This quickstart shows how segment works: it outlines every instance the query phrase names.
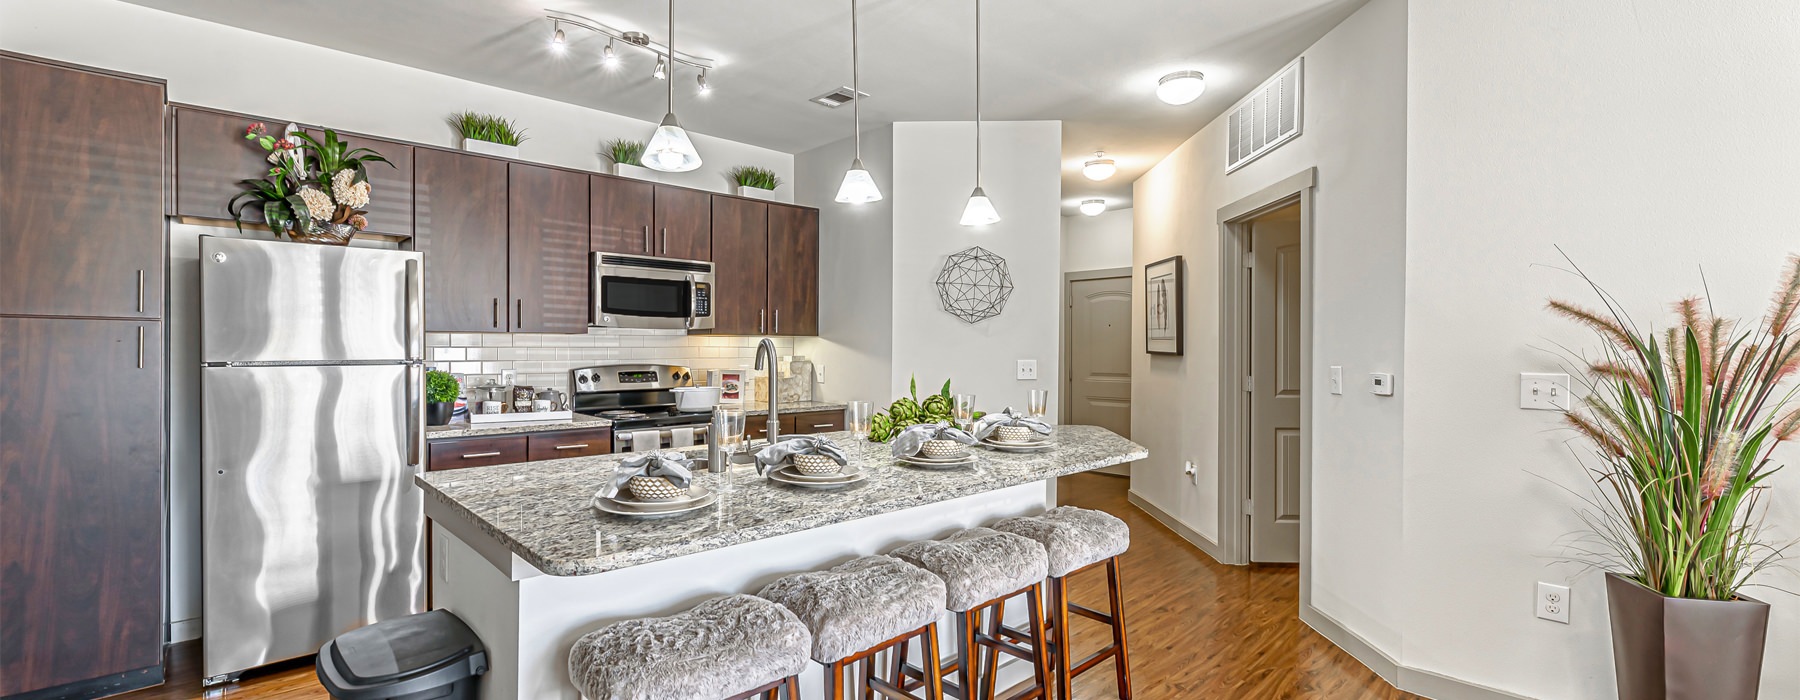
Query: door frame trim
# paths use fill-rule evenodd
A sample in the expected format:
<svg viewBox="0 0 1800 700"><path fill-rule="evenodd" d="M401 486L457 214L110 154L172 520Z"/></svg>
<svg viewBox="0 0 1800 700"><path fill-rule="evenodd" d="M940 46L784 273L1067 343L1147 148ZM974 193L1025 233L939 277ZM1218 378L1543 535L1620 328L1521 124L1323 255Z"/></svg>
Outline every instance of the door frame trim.
<svg viewBox="0 0 1800 700"><path fill-rule="evenodd" d="M1312 364L1314 239L1312 202L1317 168L1308 168L1218 210L1220 303L1219 366L1219 515L1219 549L1226 564L1250 564L1250 522L1245 507L1250 480L1249 439L1250 395L1244 389L1251 362L1241 340L1247 337L1250 320L1242 290L1248 279L1244 266L1249 240L1249 221L1276 209L1296 204L1300 206L1301 248L1301 414L1300 418L1301 448L1300 608L1310 607L1311 514L1313 370Z"/></svg>
<svg viewBox="0 0 1800 700"><path fill-rule="evenodd" d="M1072 338L1069 330L1072 324L1072 298L1070 290L1072 282L1098 279L1127 278L1133 280L1127 291L1135 290L1136 279L1134 275L1135 267L1117 267L1063 272L1061 287L1061 302L1062 306L1059 351L1059 364L1064 375L1057 378L1058 394L1058 422L1065 422L1070 413L1072 405L1071 400L1072 368L1070 361L1072 354Z"/></svg>

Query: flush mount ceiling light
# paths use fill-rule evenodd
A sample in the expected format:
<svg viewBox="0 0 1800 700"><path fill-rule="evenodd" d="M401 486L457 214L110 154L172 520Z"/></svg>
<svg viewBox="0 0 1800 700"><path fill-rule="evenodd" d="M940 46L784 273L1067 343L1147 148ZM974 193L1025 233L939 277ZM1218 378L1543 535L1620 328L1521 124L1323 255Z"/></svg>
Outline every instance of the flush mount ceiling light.
<svg viewBox="0 0 1800 700"><path fill-rule="evenodd" d="M1197 99L1204 93L1206 86L1203 72L1192 70L1182 70L1167 74L1159 79L1156 94L1161 101L1171 105L1185 105Z"/></svg>
<svg viewBox="0 0 1800 700"><path fill-rule="evenodd" d="M1088 199L1082 201L1079 206L1079 211L1083 214L1089 216L1096 216L1106 210L1106 204L1104 199Z"/></svg>
<svg viewBox="0 0 1800 700"><path fill-rule="evenodd" d="M648 143L640 162L646 167L663 172L687 172L699 168L702 161L697 151L684 129L680 126L673 109L673 80L666 84L667 112ZM673 47L673 0L668 1L669 46L666 58L671 62L676 59Z"/></svg>
<svg viewBox="0 0 1800 700"><path fill-rule="evenodd" d="M857 204L880 201L882 194L860 159L860 100L857 96L862 94L859 88L859 53L857 23L857 0L851 0L852 55L853 81L850 101L854 103L855 155L849 169L846 173L835 198L835 202Z"/></svg>
<svg viewBox="0 0 1800 700"><path fill-rule="evenodd" d="M1114 160L1105 158L1103 151L1095 151L1095 158L1084 163L1082 171L1085 177L1091 180L1098 181L1104 180L1115 174L1117 169Z"/></svg>
<svg viewBox="0 0 1800 700"><path fill-rule="evenodd" d="M980 52L980 0L975 1L975 185L961 218L960 223L965 226L981 226L996 223L1002 219L981 186L981 169Z"/></svg>

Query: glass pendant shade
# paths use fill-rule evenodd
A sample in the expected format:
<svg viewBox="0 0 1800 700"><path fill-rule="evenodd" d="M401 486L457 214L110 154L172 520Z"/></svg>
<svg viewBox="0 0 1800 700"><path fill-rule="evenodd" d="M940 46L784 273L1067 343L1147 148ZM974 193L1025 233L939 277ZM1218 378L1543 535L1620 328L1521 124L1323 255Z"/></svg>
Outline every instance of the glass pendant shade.
<svg viewBox="0 0 1800 700"><path fill-rule="evenodd" d="M994 206L981 187L976 187L973 191L963 213L960 223L965 226L981 226L996 223L1002 219Z"/></svg>
<svg viewBox="0 0 1800 700"><path fill-rule="evenodd" d="M880 201L883 196L870 174L864 167L859 158L855 158L845 175L835 199L839 203L859 204Z"/></svg>
<svg viewBox="0 0 1800 700"><path fill-rule="evenodd" d="M668 113L665 117L647 145L641 160L642 165L651 169L666 172L687 172L699 168L702 162L696 149L686 133L677 122L673 113Z"/></svg>

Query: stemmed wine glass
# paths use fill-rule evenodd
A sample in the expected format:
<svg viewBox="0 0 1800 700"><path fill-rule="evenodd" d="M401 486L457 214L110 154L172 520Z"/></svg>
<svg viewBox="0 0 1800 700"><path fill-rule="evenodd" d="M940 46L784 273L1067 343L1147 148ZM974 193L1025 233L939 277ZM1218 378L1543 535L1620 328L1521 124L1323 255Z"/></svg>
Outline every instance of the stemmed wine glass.
<svg viewBox="0 0 1800 700"><path fill-rule="evenodd" d="M972 430L973 426L975 395L971 394L956 394L953 400L953 406L954 416L958 423L958 427L964 430Z"/></svg>
<svg viewBox="0 0 1800 700"><path fill-rule="evenodd" d="M732 459L740 449L745 446L746 415L743 408L735 408L719 407L715 408L717 423L720 427L720 434L713 437L722 448L723 458L726 462L723 469L724 478L723 489L731 492L735 487L734 467Z"/></svg>
<svg viewBox="0 0 1800 700"><path fill-rule="evenodd" d="M847 405L846 414L850 429L859 443L865 442L872 427L872 403L865 401L852 401Z"/></svg>

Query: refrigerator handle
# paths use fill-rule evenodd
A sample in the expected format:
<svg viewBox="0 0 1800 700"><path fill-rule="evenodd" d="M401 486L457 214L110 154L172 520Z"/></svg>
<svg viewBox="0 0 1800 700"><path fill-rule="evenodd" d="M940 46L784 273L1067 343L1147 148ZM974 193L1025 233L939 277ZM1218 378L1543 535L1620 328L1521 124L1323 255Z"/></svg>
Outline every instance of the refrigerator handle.
<svg viewBox="0 0 1800 700"><path fill-rule="evenodd" d="M422 341L423 337L422 318L422 301L419 293L421 284L420 275L421 261L416 259L407 259L405 271L405 283L406 287L404 316L407 359L423 361Z"/></svg>
<svg viewBox="0 0 1800 700"><path fill-rule="evenodd" d="M407 365L406 413L407 457L408 466L418 467L421 462L420 456L423 451L424 432L422 424L424 419L422 408L423 395L422 365L414 363Z"/></svg>

